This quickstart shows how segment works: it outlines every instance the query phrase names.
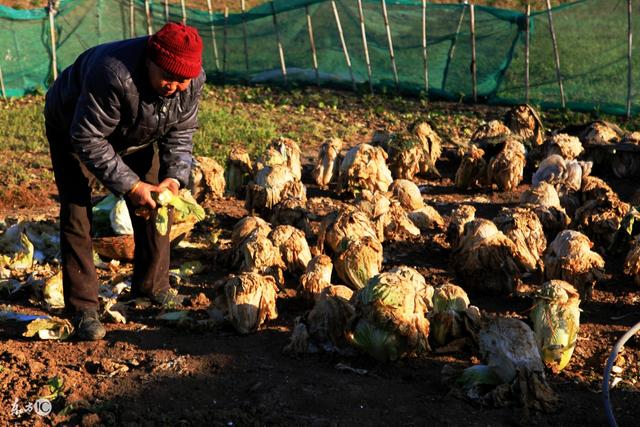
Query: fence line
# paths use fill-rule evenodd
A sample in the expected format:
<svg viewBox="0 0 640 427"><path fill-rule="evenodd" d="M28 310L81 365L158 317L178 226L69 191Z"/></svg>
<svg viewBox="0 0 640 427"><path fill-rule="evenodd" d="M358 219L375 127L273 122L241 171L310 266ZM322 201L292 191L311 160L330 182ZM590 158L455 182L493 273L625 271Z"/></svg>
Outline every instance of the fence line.
<svg viewBox="0 0 640 427"><path fill-rule="evenodd" d="M211 61L217 78L248 81L259 73L263 73L268 81L270 72L267 46L250 58L249 48L256 36L252 21L271 16L274 26L263 33L275 38L279 58L271 57L275 70L278 59L284 83L288 85L292 69L300 70L300 54L309 55L312 61L316 84L321 84L321 75L341 84L349 82L352 89L357 91L357 77L359 70L367 73L368 92L374 93L375 85L395 86L396 90L405 89L407 82L411 91L453 98L465 97L477 103L480 97L490 100L511 101L520 97L514 89L524 90L524 102L547 102L575 108L579 101L588 106L606 102L601 98L588 99L583 95L574 98L573 91L567 96L563 74L561 64L570 59L561 58L558 35L566 41L566 16L556 12L572 5L552 8L550 0L546 0L542 10L533 13L529 0L520 14L499 16L500 20L519 24L516 35L509 29L508 38L514 37L514 44L508 53L500 46L502 55L521 67L524 62L524 73L515 78L512 73L508 77L509 86L503 91L501 80L509 69L510 61L500 72L494 84L487 91L487 51L486 22L493 18L484 6L478 6L467 0L456 6L428 5L427 0L415 1L414 7L420 8L407 15L416 20L410 23L402 20L405 15L385 0L380 0L377 12L373 3L360 0L351 4L345 0L341 0L339 9L336 0L290 6L282 1L276 6L274 0L248 11L245 0L238 0L239 11L231 15L225 1L223 10L213 11L211 0L207 0L210 44L206 49L213 49ZM207 17L191 11L187 12L184 0L170 5L168 0L118 0L121 19L117 30L134 37L142 33L151 34L154 30L154 20L180 20L187 21L204 31ZM621 67L614 84L618 88L609 109L630 117L634 110L633 69L633 0L627 0L626 22L627 28L626 64ZM64 30L68 24L64 0L60 16L53 5L55 0L50 0L43 19L49 21L50 41L49 52L52 77L57 78L58 64L66 66L69 49L62 50L70 36ZM16 60L14 55L8 65L3 63L3 94L13 96L16 90L14 81ZM336 54L331 52L331 60L323 61L329 39L336 49L339 42L349 75L341 74L333 69L339 67ZM538 70L547 57L540 57L540 45L547 46L550 58L552 46L556 80L548 78L554 74L550 66L543 76ZM535 34L533 24L546 18L551 44L539 41L545 33ZM431 24L441 9L452 14L444 27ZM538 89L539 81L544 81L546 87L557 84L557 95L542 94ZM219 57L216 27L223 24L222 58ZM411 37L422 37L419 42L414 38L412 58L407 62L407 47ZM524 55L520 59L513 55L519 43L524 43ZM309 42L301 45L294 38L305 32ZM353 48L354 37L360 37L362 51ZM440 86L430 87L430 80L442 78ZM14 35L16 53L23 41ZM386 36L387 60L382 55ZM301 29L290 26L297 18ZM319 62L330 68L323 74ZM575 74L568 61L564 68ZM448 50L442 49L443 42L450 43ZM251 59L255 73L249 75ZM98 37L98 42L110 36L106 34ZM623 8L616 16L622 21ZM329 24L332 13L335 29ZM251 45L252 52L262 47ZM83 47L81 38L74 34L73 40L80 40ZM622 85L626 85L626 94L622 93ZM618 43L618 50L623 51L622 43ZM563 56L569 55L564 45ZM24 87L32 81L24 79ZM531 70L536 73L532 82ZM383 70L373 69L374 64ZM506 92L507 97L497 98ZM104 7L101 0L98 7ZM417 32L419 24L422 33ZM554 23L558 18L559 27ZM436 56L429 57L432 51ZM399 72L403 73L401 82Z"/></svg>

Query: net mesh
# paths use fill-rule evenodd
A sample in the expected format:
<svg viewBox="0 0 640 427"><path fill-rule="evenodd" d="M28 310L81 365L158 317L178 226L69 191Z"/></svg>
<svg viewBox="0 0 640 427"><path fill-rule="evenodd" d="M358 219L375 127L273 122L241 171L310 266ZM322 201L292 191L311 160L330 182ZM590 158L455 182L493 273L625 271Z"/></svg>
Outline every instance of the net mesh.
<svg viewBox="0 0 640 427"><path fill-rule="evenodd" d="M351 88L355 85L359 91L392 92L397 90L405 94L423 94L428 90L429 97L470 101L473 93L471 7L463 4L426 4L427 66L425 71L422 35L423 6L421 1L386 0L387 21L384 16L382 2L362 0L362 23L358 1L276 0L242 13L229 14L192 9L186 9L186 22L198 29L205 43L204 65L209 81L236 83L307 84ZM625 114L628 90L627 29L627 0L583 0L554 8L552 16L556 35L566 107L577 110ZM167 20L164 1L150 1L148 19L144 0L61 0L55 19L57 69L61 70L72 63L83 50L100 43L148 34L159 29ZM481 6L474 6L478 98L482 101L497 104L513 104L526 102L525 65L526 16L522 12ZM0 6L0 67L7 96L21 96L27 93L44 91L53 78L50 20L46 9L18 10ZM562 103L557 76L548 13L541 11L532 14L529 20L530 70L529 101L544 107L560 107ZM168 10L169 21L183 20L180 3L170 3ZM635 54L632 66L632 81L638 80L640 73ZM364 24L371 74L370 80L362 34ZM317 64L315 68L309 33L313 34ZM637 95L632 93L632 113L638 113ZM640 19L634 19L633 30L637 35ZM638 0L633 0L633 10L640 10ZM338 20L343 32L342 39L338 30ZM389 41L393 48L393 61Z"/></svg>

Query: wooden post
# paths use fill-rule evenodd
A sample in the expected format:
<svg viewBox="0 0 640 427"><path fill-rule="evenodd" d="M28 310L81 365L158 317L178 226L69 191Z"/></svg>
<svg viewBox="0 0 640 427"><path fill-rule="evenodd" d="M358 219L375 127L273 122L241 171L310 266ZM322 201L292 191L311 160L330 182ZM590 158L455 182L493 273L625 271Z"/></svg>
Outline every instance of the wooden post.
<svg viewBox="0 0 640 427"><path fill-rule="evenodd" d="M7 99L4 81L3 72L2 73L2 68L0 65L0 88L3 99Z"/></svg>
<svg viewBox="0 0 640 427"><path fill-rule="evenodd" d="M366 35L366 31L365 22L362 4L362 0L358 0L358 6L359 16L361 31L361 36L367 69L369 86L370 88L370 93L373 94L372 76L372 72L370 60Z"/></svg>
<svg viewBox="0 0 640 427"><path fill-rule="evenodd" d="M558 47L553 21L550 0L546 0L546 4L549 24L549 28L552 40L554 52L555 59L556 75L559 87L562 108L566 108L565 96L564 92L561 72L560 67L560 60Z"/></svg>
<svg viewBox="0 0 640 427"><path fill-rule="evenodd" d="M248 45L247 37L246 24L246 15L245 17L246 7L245 0L241 0L242 25L243 35L244 52L245 60L245 68L248 72L249 68Z"/></svg>
<svg viewBox="0 0 640 427"><path fill-rule="evenodd" d="M530 27L531 5L527 1L526 10L525 37L525 98L527 105L530 101Z"/></svg>
<svg viewBox="0 0 640 427"><path fill-rule="evenodd" d="M394 76L395 86L396 84L396 90L399 91L399 82L397 70L393 48L393 44L391 31L387 13L386 0L381 0L383 13L384 23L386 29L390 59Z"/></svg>
<svg viewBox="0 0 640 427"><path fill-rule="evenodd" d="M318 64L317 55L314 37L312 22L308 7L308 5L305 5L305 9L307 24L308 33L312 55L312 60L315 73L316 85L319 86L320 82Z"/></svg>
<svg viewBox="0 0 640 427"><path fill-rule="evenodd" d="M627 46L627 59L628 63L627 82L627 98L626 115L627 119L631 118L632 96L632 48L633 37L632 24L632 0L627 0L628 41Z"/></svg>
<svg viewBox="0 0 640 427"><path fill-rule="evenodd" d="M217 46L215 32L215 28L213 22L213 12L212 7L211 0L207 0L208 9L210 25L210 30L212 41L212 45L215 63L216 70L218 73L220 69Z"/></svg>
<svg viewBox="0 0 640 427"><path fill-rule="evenodd" d="M164 0L165 22L169 22L169 0ZM211 0L207 0L209 1Z"/></svg>
<svg viewBox="0 0 640 427"><path fill-rule="evenodd" d="M152 35L153 31L152 26L152 19L150 11L150 7L149 0L144 0L145 5L145 9L146 19L147 29L148 35Z"/></svg>
<svg viewBox="0 0 640 427"><path fill-rule="evenodd" d="M471 63L472 85L472 90L474 103L477 103L477 73L476 50L475 25L475 8L473 2L470 5L470 16L471 50Z"/></svg>
<svg viewBox="0 0 640 427"><path fill-rule="evenodd" d="M129 0L130 18L130 36L131 38L135 37L135 17L134 0Z"/></svg>
<svg viewBox="0 0 640 427"><path fill-rule="evenodd" d="M182 22L184 24L186 24L187 20L187 15L186 11L185 0L181 0L181 4Z"/></svg>
<svg viewBox="0 0 640 427"><path fill-rule="evenodd" d="M282 73L285 86L289 85L288 84L287 77L287 72L284 53L283 47L280 38L275 8L274 1L275 0L271 0L270 3L271 5L274 27L279 55Z"/></svg>
<svg viewBox="0 0 640 427"><path fill-rule="evenodd" d="M227 40L228 32L227 34L228 20L228 8L225 0L223 8L224 6L223 15L224 13L223 33L223 62L222 68L223 78L223 82L226 78L227 62Z"/></svg>
<svg viewBox="0 0 640 427"><path fill-rule="evenodd" d="M57 68L56 39L55 24L54 14L55 16L56 12L53 0L48 0L48 11L50 30L51 45L52 59L52 72L54 81L56 80L58 75Z"/></svg>
<svg viewBox="0 0 640 427"><path fill-rule="evenodd" d="M354 92L357 90L354 76L352 68L349 54L347 46L345 41L340 19L335 0L331 0L334 17L337 27L346 63L349 70L351 80L352 84L352 88Z"/></svg>
<svg viewBox="0 0 640 427"><path fill-rule="evenodd" d="M451 61L453 60L454 55L457 42L464 18L465 12L468 3L464 0L462 8L457 26L456 32L448 53L448 57L443 74L443 78L441 87L444 91L445 88Z"/></svg>
<svg viewBox="0 0 640 427"><path fill-rule="evenodd" d="M426 0L422 0L422 40L423 56L424 72L424 76L425 90L428 97L429 86L428 75L428 62L427 45L427 41L426 10L426 4L427 6Z"/></svg>

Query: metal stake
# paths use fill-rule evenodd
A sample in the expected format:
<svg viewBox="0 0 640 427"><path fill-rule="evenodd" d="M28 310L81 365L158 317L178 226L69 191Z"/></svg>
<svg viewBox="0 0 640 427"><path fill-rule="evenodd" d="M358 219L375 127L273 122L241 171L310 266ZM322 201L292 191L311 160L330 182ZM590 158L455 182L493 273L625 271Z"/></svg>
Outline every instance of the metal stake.
<svg viewBox="0 0 640 427"><path fill-rule="evenodd" d="M168 22L169 22L169 0L164 0L164 5L165 17L165 21Z"/></svg>
<svg viewBox="0 0 640 427"><path fill-rule="evenodd" d="M181 5L182 19L182 23L185 24L186 24L187 20L187 16L185 2L184 0L181 0Z"/></svg>

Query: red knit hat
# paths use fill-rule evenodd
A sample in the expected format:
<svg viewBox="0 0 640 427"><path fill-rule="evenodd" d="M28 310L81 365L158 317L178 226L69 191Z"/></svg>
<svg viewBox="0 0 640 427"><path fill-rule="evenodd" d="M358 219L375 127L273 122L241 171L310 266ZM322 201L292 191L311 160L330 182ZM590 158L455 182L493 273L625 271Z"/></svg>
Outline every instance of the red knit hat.
<svg viewBox="0 0 640 427"><path fill-rule="evenodd" d="M185 78L195 78L200 74L202 65L202 58L203 42L196 29L192 27L179 23L168 22L160 30L150 37L148 41L148 58L161 68L166 71L177 76Z"/></svg>

